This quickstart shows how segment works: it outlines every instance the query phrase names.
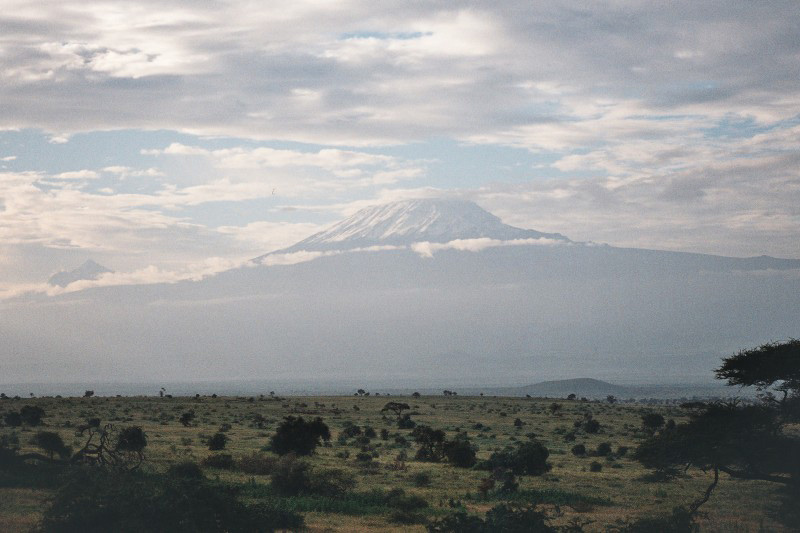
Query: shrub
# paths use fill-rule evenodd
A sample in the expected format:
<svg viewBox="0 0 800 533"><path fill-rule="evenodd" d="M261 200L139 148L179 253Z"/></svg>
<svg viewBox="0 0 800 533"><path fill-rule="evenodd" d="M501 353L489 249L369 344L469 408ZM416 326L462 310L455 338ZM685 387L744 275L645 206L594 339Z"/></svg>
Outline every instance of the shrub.
<svg viewBox="0 0 800 533"><path fill-rule="evenodd" d="M4 422L6 426L13 427L17 427L21 426L23 422L20 413L13 411L5 413L4 418Z"/></svg>
<svg viewBox="0 0 800 533"><path fill-rule="evenodd" d="M443 451L444 455L448 461L455 466L463 468L469 468L476 464L476 455L477 449L464 434L460 434L454 439L450 441L446 441L443 446Z"/></svg>
<svg viewBox="0 0 800 533"><path fill-rule="evenodd" d="M41 407L37 406L25 405L20 409L20 415L23 423L30 426L37 426L42 423L42 419L45 415L45 411Z"/></svg>
<svg viewBox="0 0 800 533"><path fill-rule="evenodd" d="M137 426L130 426L122 429L118 435L115 450L125 452L141 453L147 445L147 438L141 427Z"/></svg>
<svg viewBox="0 0 800 533"><path fill-rule="evenodd" d="M599 456L608 456L612 451L611 445L607 442L604 442L599 444L596 451L596 455Z"/></svg>
<svg viewBox="0 0 800 533"><path fill-rule="evenodd" d="M431 475L427 472L419 472L412 475L411 478L412 483L417 487L427 487L431 485Z"/></svg>
<svg viewBox="0 0 800 533"><path fill-rule="evenodd" d="M229 470L233 469L235 464L233 457L229 454L213 454L208 456L202 461L202 465L208 467Z"/></svg>
<svg viewBox="0 0 800 533"><path fill-rule="evenodd" d="M628 524L619 530L622 533L649 533L653 532L666 533L694 533L699 531L699 525L695 523L692 515L687 509L680 507L675 507L671 515L654 517L645 517Z"/></svg>
<svg viewBox="0 0 800 533"><path fill-rule="evenodd" d="M427 530L431 533L482 533L487 531L485 522L479 517L468 514L463 511L459 511L432 522L427 525Z"/></svg>
<svg viewBox="0 0 800 533"><path fill-rule="evenodd" d="M349 472L339 469L310 469L308 492L329 497L339 497L355 488L356 484L355 478Z"/></svg>
<svg viewBox="0 0 800 533"><path fill-rule="evenodd" d="M239 458L236 462L236 468L242 472L253 475L269 475L274 470L277 460L275 457L268 456L258 452L253 452L249 455L245 455Z"/></svg>
<svg viewBox="0 0 800 533"><path fill-rule="evenodd" d="M487 531L521 532L540 533L544 533L555 532L556 530L547 524L548 517L542 512L536 510L535 506L525 507L516 507L509 505L498 505L486 513L485 523Z"/></svg>
<svg viewBox="0 0 800 533"><path fill-rule="evenodd" d="M586 433L594 434L599 432L600 427L600 423L592 418L587 418L583 423L583 428Z"/></svg>
<svg viewBox="0 0 800 533"><path fill-rule="evenodd" d="M593 461L590 465L590 471L593 472L601 472L602 470L602 464L596 461Z"/></svg>
<svg viewBox="0 0 800 533"><path fill-rule="evenodd" d="M276 491L282 494L292 496L302 494L317 494L330 497L337 497L353 489L356 483L352 475L342 470L334 469L313 470L307 462L300 460L293 454L288 454L278 460L271 475L271 484Z"/></svg>
<svg viewBox="0 0 800 533"><path fill-rule="evenodd" d="M397 427L400 429L413 429L416 427L416 423L411 419L409 414L405 414L397 420Z"/></svg>
<svg viewBox="0 0 800 533"><path fill-rule="evenodd" d="M550 470L551 465L546 462L549 455L549 451L541 442L534 440L517 444L516 449L508 449L498 452L492 454L486 466L490 468L505 468L510 470L517 475L541 475Z"/></svg>
<svg viewBox="0 0 800 533"><path fill-rule="evenodd" d="M217 451L225 449L228 438L225 434L221 432L216 432L208 441L208 449L212 451Z"/></svg>
<svg viewBox="0 0 800 533"><path fill-rule="evenodd" d="M201 468L198 464L192 461L184 461L170 466L167 470L167 474L168 476L186 479L202 479L205 477Z"/></svg>
<svg viewBox="0 0 800 533"><path fill-rule="evenodd" d="M285 495L296 495L305 492L309 492L310 485L309 466L305 461L298 460L295 454L287 454L279 459L271 475L271 486L278 492Z"/></svg>
<svg viewBox="0 0 800 533"><path fill-rule="evenodd" d="M187 411L189 412L184 412L179 419L179 421L184 427L188 427L192 424L191 423L195 417L195 413L192 411Z"/></svg>
<svg viewBox="0 0 800 533"><path fill-rule="evenodd" d="M429 532L434 533L492 533L496 532L519 533L549 533L558 531L548 524L549 519L545 513L536 510L535 506L522 507L505 504L501 504L486 512L485 519L460 511L430 523L427 527Z"/></svg>
<svg viewBox="0 0 800 533"><path fill-rule="evenodd" d="M426 461L439 461L443 456L443 450L445 439L445 434L443 430L434 429L429 426L424 425L420 425L413 430L411 435L419 446L419 448L415 456L417 460Z"/></svg>
<svg viewBox="0 0 800 533"><path fill-rule="evenodd" d="M654 432L665 425L665 420L663 416L657 413L648 413L642 416L642 426L646 431L650 432Z"/></svg>
<svg viewBox="0 0 800 533"><path fill-rule="evenodd" d="M423 498L419 496L406 494L404 490L399 488L390 490L386 495L385 500L387 505L394 510L390 515L390 520L397 523L410 524L424 521L424 518L417 512L421 509L428 507L427 501Z"/></svg>
<svg viewBox="0 0 800 533"><path fill-rule="evenodd" d="M328 426L318 417L308 423L301 417L286 416L277 429L270 442L273 451L281 455L292 453L299 455L311 455L322 440L329 441L331 437Z"/></svg>
<svg viewBox="0 0 800 533"><path fill-rule="evenodd" d="M53 458L54 454L58 454L60 457L65 458L69 456L71 451L64 443L62 439L58 433L46 431L39 431L34 437L34 441L36 445L46 452L51 459Z"/></svg>
<svg viewBox="0 0 800 533"><path fill-rule="evenodd" d="M571 450L572 454L578 456L585 456L586 454L586 448L584 444L578 444L574 446L573 446Z"/></svg>
<svg viewBox="0 0 800 533"><path fill-rule="evenodd" d="M339 434L340 438L343 435L349 439L361 435L361 428L354 424L350 423L346 423L342 430L343 431Z"/></svg>
<svg viewBox="0 0 800 533"><path fill-rule="evenodd" d="M72 474L54 496L51 507L45 513L40 527L44 533L75 531L94 533L112 531L131 532L136 531L175 532L232 532L273 531L277 529L296 529L302 527L303 518L295 513L273 509L263 505L253 506L245 505L236 499L234 491L224 486L210 485L206 480L91 469L79 469Z"/></svg>

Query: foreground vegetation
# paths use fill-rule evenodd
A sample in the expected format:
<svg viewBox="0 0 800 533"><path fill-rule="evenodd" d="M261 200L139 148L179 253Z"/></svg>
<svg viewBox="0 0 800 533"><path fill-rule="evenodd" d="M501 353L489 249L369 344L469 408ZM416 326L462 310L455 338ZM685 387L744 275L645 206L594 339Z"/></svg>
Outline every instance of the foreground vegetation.
<svg viewBox="0 0 800 533"><path fill-rule="evenodd" d="M281 397L270 394L248 397L94 397L88 390L85 398L4 398L0 403L0 531L262 531L305 528L310 531L662 531L791 531L797 523L793 511L792 464L757 475L764 444L750 440L752 464L743 464L736 442L722 455L695 452L685 443L713 409L763 409L754 415L763 423L767 407L719 405L708 407L561 399L462 397L449 391L443 396L390 397L364 391L349 397ZM797 425L781 419L779 443L796 454ZM735 431L751 431L736 418ZM726 450L718 441L714 450Z"/></svg>

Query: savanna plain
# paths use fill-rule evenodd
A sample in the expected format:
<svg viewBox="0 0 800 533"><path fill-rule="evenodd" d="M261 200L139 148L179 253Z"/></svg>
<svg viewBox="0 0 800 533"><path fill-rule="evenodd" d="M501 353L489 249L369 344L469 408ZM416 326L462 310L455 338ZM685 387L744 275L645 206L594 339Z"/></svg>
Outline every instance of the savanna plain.
<svg viewBox="0 0 800 533"><path fill-rule="evenodd" d="M304 529L308 531L426 531L456 514L481 517L493 509L527 510L550 526L573 531L621 531L645 517L664 516L702 497L713 475L694 469L667 477L655 475L632 457L637 446L657 429L646 422L682 423L688 412L676 402L613 402L603 400L470 396L393 396L362 393L356 396L280 397L272 393L247 397L188 396L6 398L0 405L0 413L34 411L42 416L36 425L16 424L6 416L0 435L6 455L34 457L19 469L6 460L0 469L0 531L58 530L59 515L83 512L63 496L80 467L56 457L73 457L92 439L89 448L129 427L141 428L147 443L128 456L125 476L187 477L195 487L201 485L231 496L236 505L266 507L275 529ZM778 518L782 501L776 485L764 481L733 479L721 473L719 483L696 519L701 531L790 531ZM301 419L310 427L315 420L322 430L312 437L311 450L279 455L275 438L280 426ZM524 443L535 443L532 454L539 467L502 470L497 459L524 448ZM48 442L41 433L55 433L64 444Z"/></svg>

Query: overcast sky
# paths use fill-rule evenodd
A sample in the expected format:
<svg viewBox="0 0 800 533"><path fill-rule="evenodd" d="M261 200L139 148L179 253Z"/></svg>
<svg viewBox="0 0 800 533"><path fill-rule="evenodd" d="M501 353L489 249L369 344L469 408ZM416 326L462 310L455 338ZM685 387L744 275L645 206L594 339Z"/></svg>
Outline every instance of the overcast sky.
<svg viewBox="0 0 800 533"><path fill-rule="evenodd" d="M472 199L511 225L617 245L743 256L800 257L800 2L612 2L587 8L584 2L382 2L378 1L206 2L0 1L0 293L39 283L58 270L72 269L89 257L119 272L139 271L178 277L220 270L271 250L291 244L366 205L411 197L450 196Z"/></svg>

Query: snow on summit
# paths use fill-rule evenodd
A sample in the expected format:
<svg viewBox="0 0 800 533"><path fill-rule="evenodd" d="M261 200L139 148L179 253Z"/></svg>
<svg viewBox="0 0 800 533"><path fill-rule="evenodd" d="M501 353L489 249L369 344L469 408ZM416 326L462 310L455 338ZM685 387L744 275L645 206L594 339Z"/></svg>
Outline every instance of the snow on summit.
<svg viewBox="0 0 800 533"><path fill-rule="evenodd" d="M408 245L419 242L443 243L461 239L488 238L502 240L546 238L569 241L564 235L543 233L538 231L518 228L505 224L497 217L470 201L453 199L418 199L395 202L363 209L329 228L298 243L282 252L340 250L382 245Z"/></svg>

